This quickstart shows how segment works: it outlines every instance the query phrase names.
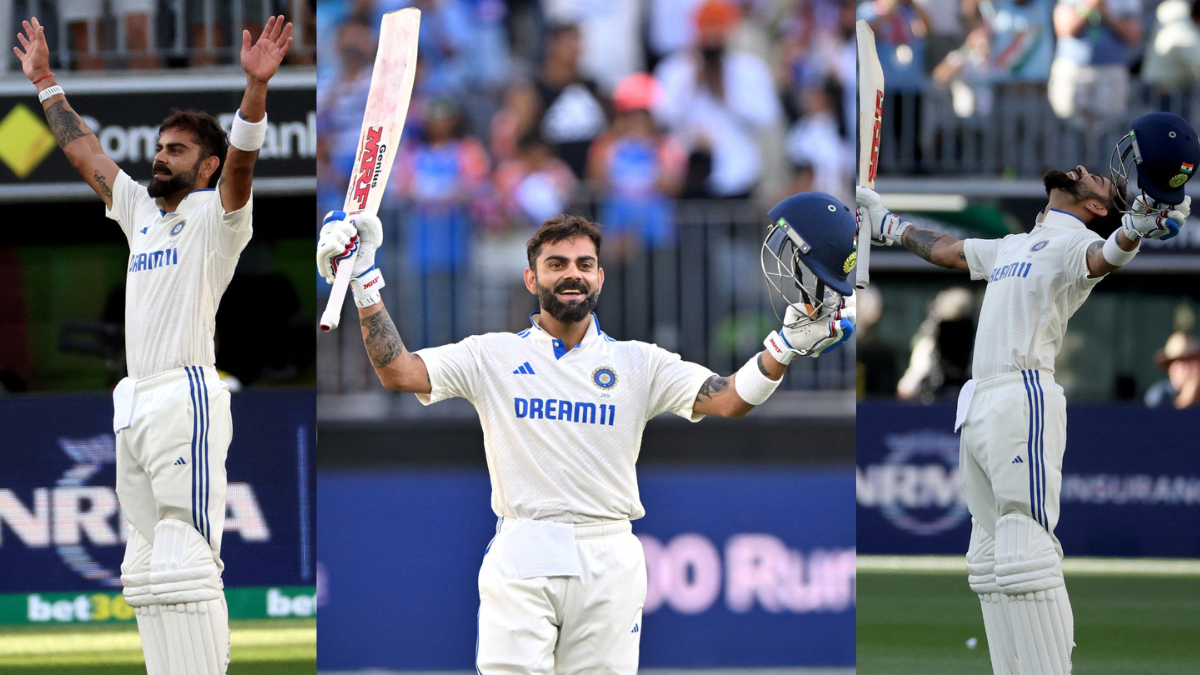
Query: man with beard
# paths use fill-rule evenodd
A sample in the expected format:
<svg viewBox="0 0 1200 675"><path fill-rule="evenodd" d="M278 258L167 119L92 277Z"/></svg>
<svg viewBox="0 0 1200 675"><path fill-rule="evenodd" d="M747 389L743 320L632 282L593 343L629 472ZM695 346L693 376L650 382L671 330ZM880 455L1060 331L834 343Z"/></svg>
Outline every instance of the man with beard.
<svg viewBox="0 0 1200 675"><path fill-rule="evenodd" d="M1069 674L1074 643L1073 618L1061 570L1062 548L1054 532L1058 519L1067 415L1062 387L1053 382L1054 365L1068 321L1101 278L1131 261L1143 236L1161 240L1175 235L1191 209L1181 186L1200 155L1195 132L1178 116L1135 120L1139 186L1145 191L1124 214L1126 184L1091 174L1083 167L1046 173L1044 184L1049 200L1031 231L994 240L959 239L914 226L888 211L874 190L856 188L860 218L869 218L875 245L899 244L935 265L969 272L972 279L988 281L979 319L972 366L973 375L960 392L955 430L962 429L959 465L961 487L973 520L967 556L968 582L980 599L993 669L999 675Z"/></svg>
<svg viewBox="0 0 1200 675"><path fill-rule="evenodd" d="M385 388L414 393L425 405L459 396L471 401L481 418L498 527L479 574L480 603L476 668L481 674L521 672L541 674L579 672L636 673L647 579L643 552L629 521L643 516L634 468L647 420L668 411L695 422L707 415L742 417L772 394L795 355L816 356L849 337L853 329L852 286L846 279L855 259L855 216L847 207L821 192L791 196L769 212L773 223L789 224L809 245L804 263L835 295L810 294L816 315L802 321L796 305L789 305L782 329L767 336L766 347L733 376L724 377L649 343L616 340L602 332L594 313L605 278L599 261L601 236L597 225L579 216L559 215L545 221L527 245L526 288L538 297L541 311L531 316L532 325L518 333L492 333L413 353L407 351L378 294L383 281L373 259L382 238L378 218L362 215L349 222L341 211L327 217L316 255L320 272L332 283L336 262L349 247L359 246L352 284L367 351Z"/></svg>
<svg viewBox="0 0 1200 675"><path fill-rule="evenodd" d="M133 526L121 568L126 602L135 609L148 675L224 675L229 661L228 613L222 588L220 552L225 514L225 456L232 434L229 392L215 370L214 334L217 305L251 236L252 173L266 130L266 87L292 43L292 24L272 16L256 44L244 31L240 58L248 83L229 138L210 114L178 110L162 123L150 184L145 190L106 156L98 139L67 102L49 67L49 48L37 18L25 22L14 51L37 89L51 130L70 161L105 203L107 216L120 224L130 246L126 291L126 349L129 375L114 390L117 492L123 512Z"/></svg>

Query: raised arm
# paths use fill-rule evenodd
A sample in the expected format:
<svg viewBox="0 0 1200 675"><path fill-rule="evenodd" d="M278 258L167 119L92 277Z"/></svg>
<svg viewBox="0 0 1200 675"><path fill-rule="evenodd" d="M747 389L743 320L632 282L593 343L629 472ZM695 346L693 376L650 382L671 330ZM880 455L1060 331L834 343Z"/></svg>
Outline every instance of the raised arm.
<svg viewBox="0 0 1200 675"><path fill-rule="evenodd" d="M732 418L744 418L755 406L763 404L777 387L791 361L797 356L816 357L841 345L853 335L856 315L854 295L843 299L838 307L818 321L807 321L795 306L790 306L784 316L784 325L780 331L772 332L764 341L765 351L759 353L735 374L728 377L714 375L703 383L692 407L693 413Z"/></svg>
<svg viewBox="0 0 1200 675"><path fill-rule="evenodd" d="M57 93L45 98L39 97L50 128L58 144L71 163L108 207L112 207L112 187L119 171L118 166L104 152L96 136L69 105L64 94ZM49 52L44 31L37 18L33 17L30 21L23 21L24 34L18 33L17 37L20 47L14 46L13 50L22 63L23 72L36 85L39 95L44 91L58 85L49 67Z"/></svg>
<svg viewBox="0 0 1200 675"><path fill-rule="evenodd" d="M283 15L270 18L257 42L252 47L250 31L242 31L241 64L247 76L247 85L238 113L240 120L250 124L265 124L268 82L275 73L293 41L291 22L285 23ZM247 151L234 146L236 133L232 133L223 170L220 191L222 206L227 213L241 209L250 198L254 165L259 153L257 148Z"/></svg>
<svg viewBox="0 0 1200 675"><path fill-rule="evenodd" d="M856 186L856 198L859 219L866 218L871 222L872 245L890 245L897 242L923 259L941 267L968 271L963 242L952 236L916 227L887 210L877 192L861 186Z"/></svg>
<svg viewBox="0 0 1200 675"><path fill-rule="evenodd" d="M360 323L365 347L374 368L383 386L387 389L411 393L428 394L432 392L428 371L423 360L406 349L394 324L382 301L374 305L359 308Z"/></svg>
<svg viewBox="0 0 1200 675"><path fill-rule="evenodd" d="M904 230L901 236L901 243L910 251L927 261L944 268L966 271L969 269L966 260L963 241L949 235L917 227L910 224Z"/></svg>

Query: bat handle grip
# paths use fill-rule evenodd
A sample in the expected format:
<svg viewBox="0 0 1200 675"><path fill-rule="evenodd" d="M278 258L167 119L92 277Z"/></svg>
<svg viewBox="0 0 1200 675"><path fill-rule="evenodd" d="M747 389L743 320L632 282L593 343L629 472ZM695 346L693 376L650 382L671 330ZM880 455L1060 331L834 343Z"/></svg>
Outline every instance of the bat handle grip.
<svg viewBox="0 0 1200 675"><path fill-rule="evenodd" d="M354 264L357 258L357 250L350 257L343 260L339 263L337 272L326 308L321 318L320 325L322 331L328 332L338 327L346 294L352 275Z"/></svg>

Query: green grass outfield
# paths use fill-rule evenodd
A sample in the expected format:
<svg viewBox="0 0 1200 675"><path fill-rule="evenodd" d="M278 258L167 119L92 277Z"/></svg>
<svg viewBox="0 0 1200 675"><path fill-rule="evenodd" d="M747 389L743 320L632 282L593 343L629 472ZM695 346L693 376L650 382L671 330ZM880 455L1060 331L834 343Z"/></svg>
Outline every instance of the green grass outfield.
<svg viewBox="0 0 1200 675"><path fill-rule="evenodd" d="M1146 561L1067 559L1063 564L1075 620L1074 675L1195 675L1200 669L1200 561ZM857 576L857 674L862 675L988 675L992 674L978 598L967 586L965 563L962 556L906 558L859 556ZM965 642L975 636L978 648L968 649Z"/></svg>
<svg viewBox="0 0 1200 675"><path fill-rule="evenodd" d="M0 627L0 671L7 675L55 675L66 672L83 675L145 675L145 668L136 626L127 624L72 624L68 625L13 626ZM231 620L231 675L292 675L316 672L316 619L286 619L282 620Z"/></svg>

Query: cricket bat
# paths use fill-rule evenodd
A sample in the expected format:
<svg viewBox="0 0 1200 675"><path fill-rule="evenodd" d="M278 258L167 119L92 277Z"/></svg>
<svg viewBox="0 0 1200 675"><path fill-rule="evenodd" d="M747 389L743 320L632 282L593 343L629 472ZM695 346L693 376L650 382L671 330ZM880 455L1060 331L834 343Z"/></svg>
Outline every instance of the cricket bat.
<svg viewBox="0 0 1200 675"><path fill-rule="evenodd" d="M866 21L859 20L856 24L858 67L858 135L859 143L858 166L858 185L874 189L878 164L885 85L873 32ZM861 289L869 286L869 260L871 248L871 228L869 219L859 223L856 287Z"/></svg>
<svg viewBox="0 0 1200 675"><path fill-rule="evenodd" d="M376 57L354 167L343 208L349 219L361 214L376 214L390 175L409 106L416 73L420 11L413 7L385 13L382 20ZM339 263L330 297L320 322L321 329L326 332L337 328L357 253Z"/></svg>

